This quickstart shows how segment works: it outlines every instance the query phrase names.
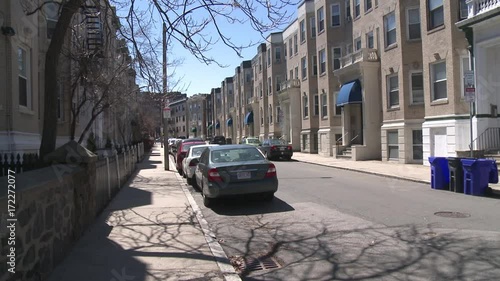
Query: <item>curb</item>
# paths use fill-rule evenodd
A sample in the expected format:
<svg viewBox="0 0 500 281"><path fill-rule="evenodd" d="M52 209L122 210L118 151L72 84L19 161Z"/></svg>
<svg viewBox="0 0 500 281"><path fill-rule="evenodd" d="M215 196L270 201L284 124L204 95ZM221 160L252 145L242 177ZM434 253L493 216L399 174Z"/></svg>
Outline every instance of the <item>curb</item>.
<svg viewBox="0 0 500 281"><path fill-rule="evenodd" d="M194 212L202 230L206 241L213 255L219 269L224 276L224 280L229 281L242 281L232 265L231 264L220 243L216 240L216 236L211 229L207 221L205 220L200 208L199 207L194 198L184 183L183 178L179 174L174 171L171 171L175 173L175 176L179 184L188 200L190 205ZM169 159L170 162L170 156Z"/></svg>
<svg viewBox="0 0 500 281"><path fill-rule="evenodd" d="M375 172L366 171L352 168L342 167L325 164L318 163L305 160L299 160L295 159L296 161L320 166L338 169L356 172L373 175L401 180L419 183L426 184L430 184L431 182L430 181L414 179L410 178L396 176L377 173ZM490 188L491 192L494 196L499 196L500 198L500 190L498 190Z"/></svg>
<svg viewBox="0 0 500 281"><path fill-rule="evenodd" d="M373 172L362 170L351 168L336 166L325 164L294 159L300 162L316 165L333 168L350 171L379 176L383 177L396 179L426 184L430 184L430 181L415 179L397 176L382 174L375 172Z"/></svg>

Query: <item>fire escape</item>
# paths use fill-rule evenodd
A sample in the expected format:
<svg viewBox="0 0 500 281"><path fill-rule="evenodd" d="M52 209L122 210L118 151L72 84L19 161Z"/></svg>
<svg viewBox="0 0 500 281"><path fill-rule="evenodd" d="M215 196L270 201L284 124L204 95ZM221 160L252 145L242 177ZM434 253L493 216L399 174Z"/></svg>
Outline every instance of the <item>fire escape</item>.
<svg viewBox="0 0 500 281"><path fill-rule="evenodd" d="M83 7L85 17L86 33L86 41L87 47L89 52L97 55L102 56L103 36L102 23L101 23L99 7L94 4L93 1L88 1Z"/></svg>

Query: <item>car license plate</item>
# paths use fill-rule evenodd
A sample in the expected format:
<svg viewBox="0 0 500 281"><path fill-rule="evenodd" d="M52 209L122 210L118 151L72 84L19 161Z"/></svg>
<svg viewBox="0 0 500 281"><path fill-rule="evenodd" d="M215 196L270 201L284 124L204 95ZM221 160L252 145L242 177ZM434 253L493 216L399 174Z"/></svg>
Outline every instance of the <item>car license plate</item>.
<svg viewBox="0 0 500 281"><path fill-rule="evenodd" d="M279 148L283 151L285 151L287 149L284 147Z"/></svg>
<svg viewBox="0 0 500 281"><path fill-rule="evenodd" d="M238 172L237 174L237 178L240 179L247 179L251 178L251 173L249 172Z"/></svg>

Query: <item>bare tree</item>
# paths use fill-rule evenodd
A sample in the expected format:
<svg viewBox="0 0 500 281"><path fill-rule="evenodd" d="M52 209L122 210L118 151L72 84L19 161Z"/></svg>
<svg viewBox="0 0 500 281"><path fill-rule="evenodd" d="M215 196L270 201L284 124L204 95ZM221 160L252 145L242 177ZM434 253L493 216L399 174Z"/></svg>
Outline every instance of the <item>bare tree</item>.
<svg viewBox="0 0 500 281"><path fill-rule="evenodd" d="M44 4L56 2L60 3L59 18L55 26L55 31L46 54L45 61L44 113L42 138L40 153L42 158L55 149L57 130L57 112L51 109L56 108L57 100L57 79L59 71L60 58L65 40L74 18L82 8L87 1L96 4L104 4L118 11L121 25L120 36L127 40L139 76L149 83L152 88L157 89L163 88L157 83L163 79L156 79L159 72L155 71L153 66L158 64L163 47L159 41L150 36L154 26L161 26L165 22L169 43L175 42L181 45L202 62L218 64L217 60L209 56L207 52L216 42L221 42L240 56L243 48L251 46L257 42L250 42L246 44L235 42L228 36L220 23L227 22L237 28L238 25L250 25L263 36L270 31L289 23L292 15L287 13L285 8L289 5L295 5L298 1L284 0L228 0L222 1L188 0L67 0L37 2L24 0L26 13L30 15L42 11ZM267 16L261 18L262 13Z"/></svg>

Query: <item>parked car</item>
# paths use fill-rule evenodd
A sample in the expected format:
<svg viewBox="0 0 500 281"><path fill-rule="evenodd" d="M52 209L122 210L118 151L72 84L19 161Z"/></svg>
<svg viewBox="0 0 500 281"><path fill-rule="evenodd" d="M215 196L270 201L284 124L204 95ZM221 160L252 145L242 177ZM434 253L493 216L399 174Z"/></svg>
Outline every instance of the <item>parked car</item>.
<svg viewBox="0 0 500 281"><path fill-rule="evenodd" d="M282 158L290 161L293 155L293 150L291 146L287 144L284 140L276 139L268 139L263 141L259 148L267 159L273 159Z"/></svg>
<svg viewBox="0 0 500 281"><path fill-rule="evenodd" d="M196 145L201 145L206 144L202 139L196 138L193 138L189 139L184 139L177 142L177 150L175 160L176 158L176 168L179 174L183 176L182 163L183 159L185 158L190 147Z"/></svg>
<svg viewBox="0 0 500 281"><path fill-rule="evenodd" d="M203 145L195 145L190 147L188 152L186 156L183 160L183 165L182 163L183 171L183 175L187 180L187 184L195 186L194 176L194 172L196 168L198 161L194 159L199 159L199 158L202 153L207 147L214 146L219 146L216 144L205 144Z"/></svg>
<svg viewBox="0 0 500 281"><path fill-rule="evenodd" d="M242 144L246 144L258 147L261 143L259 139L254 137L250 137L248 138L242 139L240 143Z"/></svg>
<svg viewBox="0 0 500 281"><path fill-rule="evenodd" d="M214 136L210 142L210 144L217 144L222 145L226 144L226 138L223 136L215 136L215 138Z"/></svg>
<svg viewBox="0 0 500 281"><path fill-rule="evenodd" d="M195 180L202 193L204 205L208 207L211 206L216 198L238 195L253 194L262 194L266 200L272 200L278 188L278 179L275 165L263 157L262 153L255 147L238 144L228 145L207 147L200 157L195 172Z"/></svg>

